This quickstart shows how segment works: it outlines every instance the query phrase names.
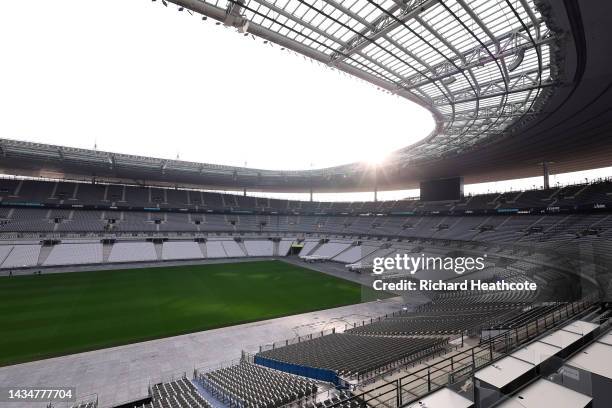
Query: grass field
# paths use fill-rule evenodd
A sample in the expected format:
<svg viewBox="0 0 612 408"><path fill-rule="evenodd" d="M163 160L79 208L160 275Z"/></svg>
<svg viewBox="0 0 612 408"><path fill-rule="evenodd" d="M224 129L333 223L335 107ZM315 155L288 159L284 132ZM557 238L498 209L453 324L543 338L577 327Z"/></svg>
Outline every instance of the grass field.
<svg viewBox="0 0 612 408"><path fill-rule="evenodd" d="M280 261L259 261L242 263L83 272L0 278L0 365L4 365L175 335L351 304L359 303L362 298L362 290L371 291L354 283Z"/></svg>

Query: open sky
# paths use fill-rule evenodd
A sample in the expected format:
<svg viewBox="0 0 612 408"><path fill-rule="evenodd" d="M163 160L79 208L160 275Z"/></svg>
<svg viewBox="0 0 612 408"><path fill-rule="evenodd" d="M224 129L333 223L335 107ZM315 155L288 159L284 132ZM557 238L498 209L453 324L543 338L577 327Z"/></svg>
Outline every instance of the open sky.
<svg viewBox="0 0 612 408"><path fill-rule="evenodd" d="M2 59L0 66L0 135L8 138L57 144L141 155L205 162L273 169L306 169L374 159L425 137L432 131L434 124L430 114L419 106L288 51L241 34L235 30L178 10L176 6L148 0L33 0L28 2L8 1L0 3L0 31Z"/></svg>

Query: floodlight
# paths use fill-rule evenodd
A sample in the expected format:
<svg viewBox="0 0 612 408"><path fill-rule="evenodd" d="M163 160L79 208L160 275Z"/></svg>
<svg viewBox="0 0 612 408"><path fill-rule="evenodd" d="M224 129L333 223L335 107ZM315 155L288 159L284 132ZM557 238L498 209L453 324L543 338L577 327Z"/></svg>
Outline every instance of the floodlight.
<svg viewBox="0 0 612 408"><path fill-rule="evenodd" d="M525 53L525 49L523 48L519 50L518 50L515 55L516 55L515 59L508 65L508 70L511 72L518 68L520 66L524 59Z"/></svg>

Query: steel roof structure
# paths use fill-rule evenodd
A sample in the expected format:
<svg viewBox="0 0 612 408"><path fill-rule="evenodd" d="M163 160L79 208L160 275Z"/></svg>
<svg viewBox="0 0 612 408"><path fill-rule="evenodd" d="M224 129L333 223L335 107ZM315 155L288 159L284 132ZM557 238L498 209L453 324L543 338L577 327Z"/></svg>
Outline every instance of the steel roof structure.
<svg viewBox="0 0 612 408"><path fill-rule="evenodd" d="M312 188L322 191L356 191L414 187L419 180L457 175L466 176L466 182L488 181L536 175L540 173L539 162L552 162L556 171L569 171L610 165L612 118L600 108L611 102L612 72L605 41L612 32L608 24L601 24L612 6L571 0L234 0L161 0L161 4L233 27L246 36L253 35L369 82L382 89L413 101L429 109L436 121L436 129L423 140L392 153L383 166L374 169L361 163L316 170L294 171L272 171L150 158L0 139L3 170L33 175L40 169L62 173L200 185L213 188L245 188L270 191L305 191Z"/></svg>
<svg viewBox="0 0 612 408"><path fill-rule="evenodd" d="M186 7L222 19L225 24L237 27L246 33L253 32L335 68L359 77L428 108L437 120L437 130L424 141L396 152L393 159L401 161L436 158L453 151L460 152L486 138L493 138L518 121L526 120L541 109L546 94L543 89L554 85L554 71L551 67L551 44L556 40L532 0L455 0L451 1L427 0L323 0L315 1L293 0L208 0L204 1L175 1Z"/></svg>

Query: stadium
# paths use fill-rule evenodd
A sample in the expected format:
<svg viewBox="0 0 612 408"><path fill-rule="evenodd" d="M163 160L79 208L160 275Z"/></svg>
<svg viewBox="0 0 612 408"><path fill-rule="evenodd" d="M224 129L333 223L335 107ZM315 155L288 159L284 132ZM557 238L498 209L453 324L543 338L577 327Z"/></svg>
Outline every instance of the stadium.
<svg viewBox="0 0 612 408"><path fill-rule="evenodd" d="M434 129L421 139L385 153L383 160L360 160L309 169L274 169L163 158L145 153L149 138L134 135L143 150L137 153L31 141L0 131L0 406L62 408L474 408L607 407L612 405L612 62L612 3L574 0L155 0L137 5L213 26L249 41L264 44L316 68L346 76L401 101L422 107L433 119ZM225 123L229 134L197 137L232 151L231 123ZM336 117L339 123L360 121L375 107L365 99L360 112ZM594 174L599 176L555 185L553 175ZM469 186L504 182L503 190L465 193ZM410 119L381 116L375 121L400 123L402 133L411 133ZM239 78L224 78L224 85L240 100ZM379 134L354 136L349 143L376 144ZM256 134L260 151L286 153ZM368 194L366 200L318 199L350 193ZM416 190L416 196L385 199L385 192ZM170 138L158 142L168 150L181 142ZM521 179L537 179L539 185L524 189ZM33 123L44 113L26 110ZM286 144L308 144L292 140L289 128ZM318 112L301 112L307 122ZM9 59L3 65L27 69ZM206 73L189 71L193 81ZM0 86L14 80L1 74ZM231 109L239 120L240 103ZM105 112L92 112L105 122Z"/></svg>

